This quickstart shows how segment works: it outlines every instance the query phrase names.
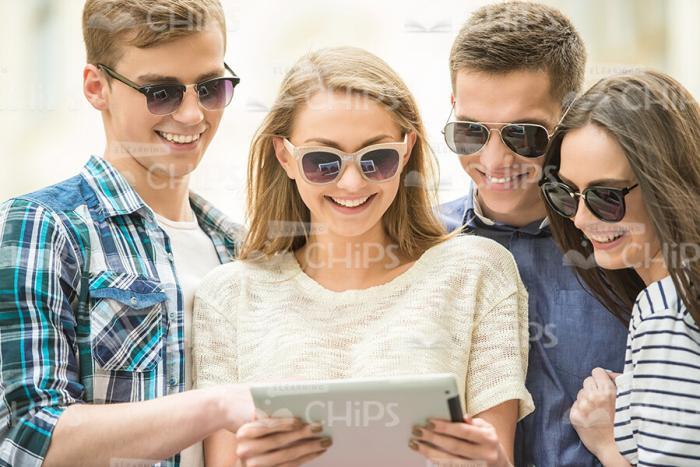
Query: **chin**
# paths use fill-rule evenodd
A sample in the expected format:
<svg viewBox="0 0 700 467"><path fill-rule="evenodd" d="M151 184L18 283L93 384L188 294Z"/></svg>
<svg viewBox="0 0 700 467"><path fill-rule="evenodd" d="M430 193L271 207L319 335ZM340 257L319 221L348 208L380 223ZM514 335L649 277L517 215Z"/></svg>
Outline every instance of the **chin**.
<svg viewBox="0 0 700 467"><path fill-rule="evenodd" d="M609 270L617 270L624 269L628 267L625 263L622 256L618 253L610 253L598 251L594 251L594 255L596 263L600 267Z"/></svg>

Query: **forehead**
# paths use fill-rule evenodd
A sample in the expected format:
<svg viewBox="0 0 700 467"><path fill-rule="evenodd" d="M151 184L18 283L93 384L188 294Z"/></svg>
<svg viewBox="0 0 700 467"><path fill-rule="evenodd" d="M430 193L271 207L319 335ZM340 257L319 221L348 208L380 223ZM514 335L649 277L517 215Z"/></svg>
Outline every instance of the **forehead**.
<svg viewBox="0 0 700 467"><path fill-rule="evenodd" d="M400 133L400 128L391 112L373 99L358 93L341 90L323 90L311 96L295 113L292 129L292 134L297 137L322 137L336 141L349 141L359 137L372 136L381 133L396 134Z"/></svg>
<svg viewBox="0 0 700 467"><path fill-rule="evenodd" d="M225 51L224 36L219 27L212 25L204 30L150 47L142 48L126 45L122 46L123 53L117 65L119 72L133 78L147 74L176 77L182 82L189 83L195 81L201 74L222 69Z"/></svg>
<svg viewBox="0 0 700 467"><path fill-rule="evenodd" d="M591 182L602 179L616 179L630 181L633 177L633 172L622 148L613 135L598 125L589 124L581 128L569 131L564 137L561 146L561 161L559 173L568 180L574 183L580 188L584 188Z"/></svg>
<svg viewBox="0 0 700 467"><path fill-rule="evenodd" d="M455 113L458 118L467 118L483 122L508 122L523 121L523 119L538 120L549 123L552 128L558 120L561 110L559 104L551 94L549 73L542 71L521 70L505 73L490 73L463 69L457 72L455 83Z"/></svg>

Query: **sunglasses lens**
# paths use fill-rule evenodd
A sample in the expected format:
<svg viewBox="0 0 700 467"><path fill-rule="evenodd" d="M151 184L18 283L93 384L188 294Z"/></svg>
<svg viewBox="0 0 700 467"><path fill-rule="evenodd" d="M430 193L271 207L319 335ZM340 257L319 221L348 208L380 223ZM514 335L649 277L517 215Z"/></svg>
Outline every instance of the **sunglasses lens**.
<svg viewBox="0 0 700 467"><path fill-rule="evenodd" d="M175 112L181 103L184 95L184 87L179 85L163 85L150 87L147 92L147 105L150 112L156 115L166 115Z"/></svg>
<svg viewBox="0 0 700 467"><path fill-rule="evenodd" d="M602 220L610 222L618 222L624 217L625 211L624 198L618 190L602 188L594 188L589 191L587 195L587 200L588 206L592 213L599 217Z"/></svg>
<svg viewBox="0 0 700 467"><path fill-rule="evenodd" d="M320 151L316 151L305 154L302 159L302 165L304 174L309 182L320 184L329 183L335 180L340 172L342 164L341 158L337 155L329 152Z"/></svg>
<svg viewBox="0 0 700 467"><path fill-rule="evenodd" d="M524 157L532 158L542 156L545 152L549 138L547 132L544 128L537 125L525 124L510 124L504 126L501 131L502 138L505 143L513 152Z"/></svg>
<svg viewBox="0 0 700 467"><path fill-rule="evenodd" d="M222 109L228 105L231 101L234 93L235 84L233 79L229 78L220 78L211 80L197 86L199 99L203 107L209 110L217 110Z"/></svg>
<svg viewBox="0 0 700 467"><path fill-rule="evenodd" d="M361 167L363 172L368 179L375 181L381 181L389 179L395 175L399 167L400 155L396 150L390 149L378 149L369 152L363 155L360 161Z"/></svg>
<svg viewBox="0 0 700 467"><path fill-rule="evenodd" d="M550 182L542 184L542 190L545 198L549 205L560 215L564 217L572 217L576 214L578 202L565 187L558 183Z"/></svg>
<svg viewBox="0 0 700 467"><path fill-rule="evenodd" d="M488 130L480 124L463 122L450 122L445 127L445 141L449 148L456 154L465 155L473 154L479 151L487 142L489 135Z"/></svg>

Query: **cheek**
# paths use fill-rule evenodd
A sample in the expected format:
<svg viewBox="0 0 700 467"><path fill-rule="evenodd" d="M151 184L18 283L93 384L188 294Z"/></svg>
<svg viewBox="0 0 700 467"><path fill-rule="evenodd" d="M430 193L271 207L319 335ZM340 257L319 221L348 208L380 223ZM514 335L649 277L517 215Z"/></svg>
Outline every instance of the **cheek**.
<svg viewBox="0 0 700 467"><path fill-rule="evenodd" d="M479 155L472 155L470 156L460 156L459 159L460 163L465 171L470 175L478 173L478 169L480 166L480 160Z"/></svg>

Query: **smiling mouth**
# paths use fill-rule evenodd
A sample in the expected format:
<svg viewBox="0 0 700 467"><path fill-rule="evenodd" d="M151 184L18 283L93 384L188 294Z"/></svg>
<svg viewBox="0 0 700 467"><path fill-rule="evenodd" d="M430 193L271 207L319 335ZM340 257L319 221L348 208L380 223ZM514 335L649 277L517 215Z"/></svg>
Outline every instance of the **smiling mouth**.
<svg viewBox="0 0 700 467"><path fill-rule="evenodd" d="M509 183L520 180L528 175L528 172L523 173L507 177L493 177L485 173L480 171L481 175L482 174L489 184L504 184Z"/></svg>
<svg viewBox="0 0 700 467"><path fill-rule="evenodd" d="M597 233L585 234L588 238L598 243L605 244L614 242L620 238L625 235L625 232L611 233Z"/></svg>
<svg viewBox="0 0 700 467"><path fill-rule="evenodd" d="M356 208L360 207L364 205L376 195L374 194L361 198L351 199L347 199L328 196L325 197L335 204L347 208Z"/></svg>
<svg viewBox="0 0 700 467"><path fill-rule="evenodd" d="M201 136L204 132L199 132L201 133L187 135L183 134L171 133L155 130L155 133L159 135L162 138L171 143L178 144L188 144L193 143L199 140Z"/></svg>

